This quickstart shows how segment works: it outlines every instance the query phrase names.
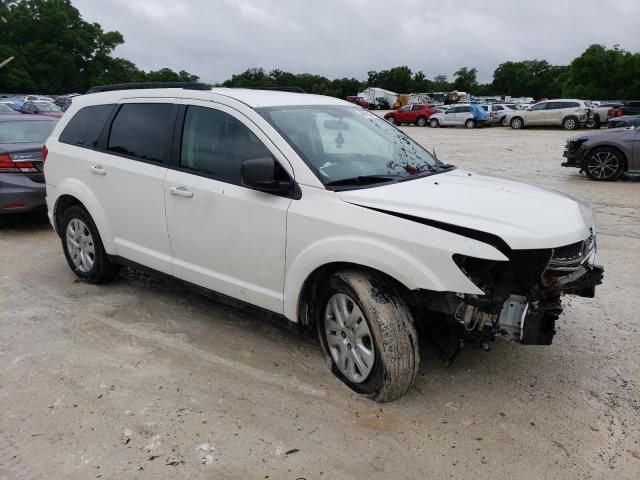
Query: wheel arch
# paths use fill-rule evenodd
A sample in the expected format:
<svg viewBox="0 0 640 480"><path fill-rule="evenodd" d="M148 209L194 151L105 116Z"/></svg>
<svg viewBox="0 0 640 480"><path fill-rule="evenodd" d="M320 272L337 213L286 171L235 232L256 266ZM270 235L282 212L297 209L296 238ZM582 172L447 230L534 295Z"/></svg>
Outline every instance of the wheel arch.
<svg viewBox="0 0 640 480"><path fill-rule="evenodd" d="M113 241L111 226L106 214L95 196L87 189L79 185L79 182L68 182L67 184L63 184L58 187L59 194L55 200L52 212L54 222L57 233L61 235L60 221L62 212L66 209L74 205L78 205L85 209L91 217L97 229L106 252L111 255L116 253Z"/></svg>
<svg viewBox="0 0 640 480"><path fill-rule="evenodd" d="M587 161L589 156L593 153L593 151L598 149L605 148L611 149L617 151L621 156L623 163L623 172L626 172L628 169L628 160L626 155L623 150L616 146L611 144L606 143L604 144L599 144L591 146L584 154L583 161Z"/></svg>
<svg viewBox="0 0 640 480"><path fill-rule="evenodd" d="M380 277L382 277L393 286L402 297L410 292L410 288L389 274L377 269L361 264L343 261L335 261L319 266L308 275L301 288L296 302L295 311L297 320L304 325L310 325L314 322L318 296L317 294L320 286L328 277L337 272L347 270L356 270Z"/></svg>

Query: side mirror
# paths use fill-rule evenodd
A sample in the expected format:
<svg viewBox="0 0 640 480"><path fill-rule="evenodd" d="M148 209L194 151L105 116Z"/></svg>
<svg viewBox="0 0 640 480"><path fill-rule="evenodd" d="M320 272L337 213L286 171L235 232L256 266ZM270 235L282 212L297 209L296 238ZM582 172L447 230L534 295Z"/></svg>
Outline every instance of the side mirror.
<svg viewBox="0 0 640 480"><path fill-rule="evenodd" d="M284 181L280 179L277 170L278 166L272 157L262 157L243 161L241 165L241 184L246 187L264 192L276 194L288 194L291 190L291 185L290 181Z"/></svg>

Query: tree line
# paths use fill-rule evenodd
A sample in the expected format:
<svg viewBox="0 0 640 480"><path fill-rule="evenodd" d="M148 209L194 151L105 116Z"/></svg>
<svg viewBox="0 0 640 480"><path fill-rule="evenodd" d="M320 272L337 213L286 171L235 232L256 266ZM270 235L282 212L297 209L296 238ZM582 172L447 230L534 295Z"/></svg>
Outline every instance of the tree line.
<svg viewBox="0 0 640 480"><path fill-rule="evenodd" d="M160 81L198 81L199 77L184 71L176 72L168 68L147 72L140 69L131 61L112 55L115 48L125 42L122 34L116 31L103 31L99 24L85 21L70 0L0 0L0 62L9 57L15 57L13 61L0 70L0 93L41 93L54 94L85 91L91 86L127 82Z"/></svg>
<svg viewBox="0 0 640 480"><path fill-rule="evenodd" d="M268 72L261 68L251 68L222 83L225 87L264 86L300 87L308 92L344 98L348 95L354 95L368 86L387 89L398 93L464 91L478 96L507 95L514 97L530 96L535 99L546 98L617 99L640 99L640 53L632 53L621 48L617 45L611 48L594 43L568 65L552 65L545 60L506 61L495 69L492 82L483 84L478 82L476 67L460 67L450 79L442 73L429 80L423 71L414 72L407 66L400 66L385 70L368 72L368 79L364 82L354 78L330 79L319 75L297 74L275 70Z"/></svg>
<svg viewBox="0 0 640 480"><path fill-rule="evenodd" d="M530 96L536 98L577 97L587 99L640 99L640 54L627 51L616 45L611 48L596 44L589 47L568 65L551 65L545 60L506 61L496 68L491 82L483 84L477 81L477 68L465 66L458 69L450 78L442 73L429 79L422 70L413 72L408 66L399 66L385 70L368 72L367 79L347 78L331 79L317 74L288 72L277 69L268 72L261 68L251 68L230 78L220 85L230 87L266 86L275 87L299 87L308 92L342 98L355 94L368 86L384 88L399 93L460 90L479 96L491 95ZM70 0L0 0L0 61L13 56L13 62L0 70L0 93L48 93L83 92L91 86L115 83L153 81L198 81L198 76L182 70L178 72L165 68L155 71L144 71L128 60L113 55L115 48L125 42L122 34L116 31L103 31L99 24L85 21Z"/></svg>

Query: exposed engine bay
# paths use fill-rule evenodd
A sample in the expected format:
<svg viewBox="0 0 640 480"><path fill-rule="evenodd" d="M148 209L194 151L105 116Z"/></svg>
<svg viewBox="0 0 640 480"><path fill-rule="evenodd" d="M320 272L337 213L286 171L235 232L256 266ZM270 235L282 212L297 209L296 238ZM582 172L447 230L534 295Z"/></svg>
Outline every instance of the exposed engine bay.
<svg viewBox="0 0 640 480"><path fill-rule="evenodd" d="M561 297L566 294L592 298L595 293L595 287L602 283L604 268L594 264L596 249L596 237L593 229L590 236L583 241L553 249L502 251L509 258L508 262L492 261L457 255L453 257L459 267L486 295L473 295L448 292L416 292L412 301L419 321L424 310L441 313L455 329L461 344L471 343L488 350L491 342L498 337L530 345L550 345L555 333L555 323L562 312Z"/></svg>

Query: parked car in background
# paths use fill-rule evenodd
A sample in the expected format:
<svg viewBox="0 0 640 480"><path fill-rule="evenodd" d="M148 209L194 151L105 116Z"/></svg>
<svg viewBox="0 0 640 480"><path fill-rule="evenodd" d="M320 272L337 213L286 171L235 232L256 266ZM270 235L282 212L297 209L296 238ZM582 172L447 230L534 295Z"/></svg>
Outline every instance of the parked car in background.
<svg viewBox="0 0 640 480"><path fill-rule="evenodd" d="M408 105L385 114L383 118L392 124L415 124L422 127L427 125L429 118L437 111L429 105L423 104L415 104L411 105Z"/></svg>
<svg viewBox="0 0 640 480"><path fill-rule="evenodd" d="M640 128L632 127L608 129L602 131L586 133L570 137L567 142L563 156L568 159L561 166L579 168L590 178L594 180L606 181L617 180L626 172L631 173L640 173Z"/></svg>
<svg viewBox="0 0 640 480"><path fill-rule="evenodd" d="M45 206L45 188L42 153L44 143L58 121L50 117L35 115L0 114L0 215L6 214L26 212Z"/></svg>
<svg viewBox="0 0 640 480"><path fill-rule="evenodd" d="M626 115L624 116L611 118L608 123L608 128L619 128L633 126L637 128L640 127L640 115Z"/></svg>
<svg viewBox="0 0 640 480"><path fill-rule="evenodd" d="M550 345L565 293L592 298L604 272L596 263L596 228L591 208L565 195L511 180L464 171L439 161L418 143L376 115L336 98L296 93L237 89L211 89L201 84L186 84L184 88L134 89L90 93L74 102L46 143L49 155L45 163L48 213L71 271L84 282L99 283L113 280L120 265L133 264L159 271L295 322L315 326L330 371L355 392L382 403L404 396L418 376L420 351L416 325L428 321L449 323L465 342L481 344L501 335L522 344Z"/></svg>
<svg viewBox="0 0 640 480"><path fill-rule="evenodd" d="M534 105L528 110L515 111L507 114L507 123L514 129L519 129L534 126L552 126L561 127L567 130L575 130L587 123L591 110L583 100L573 99L557 99L543 101Z"/></svg>
<svg viewBox="0 0 640 480"><path fill-rule="evenodd" d="M39 101L53 103L54 99L50 97L46 96L34 95L28 95L24 97L25 102L26 101Z"/></svg>
<svg viewBox="0 0 640 480"><path fill-rule="evenodd" d="M70 94L66 95L59 96L55 99L54 104L56 105L64 112L69 108L72 102L75 97L79 96L79 94Z"/></svg>
<svg viewBox="0 0 640 480"><path fill-rule="evenodd" d="M348 96L346 99L347 101L358 105L365 109L369 109L370 105L369 104L364 98L355 96Z"/></svg>
<svg viewBox="0 0 640 480"><path fill-rule="evenodd" d="M491 125L498 125L502 124L502 120L507 114L513 110L503 105L494 103L494 104L481 105L481 107L487 114L487 123Z"/></svg>
<svg viewBox="0 0 640 480"><path fill-rule="evenodd" d="M19 114L19 112L9 106L8 104L0 102L0 114Z"/></svg>
<svg viewBox="0 0 640 480"><path fill-rule="evenodd" d="M635 115L640 114L640 101L627 101L617 106L612 108L609 117L619 117L625 115Z"/></svg>
<svg viewBox="0 0 640 480"><path fill-rule="evenodd" d="M22 113L33 114L37 114L60 118L64 113L58 106L51 102L41 101L26 101L22 106L20 110Z"/></svg>
<svg viewBox="0 0 640 480"><path fill-rule="evenodd" d="M482 108L476 105L466 104L458 104L450 107L445 112L435 113L429 118L429 125L433 128L449 126L464 126L470 129L474 128L483 121L477 120L476 115L477 115L474 111L476 107L482 110Z"/></svg>
<svg viewBox="0 0 640 480"><path fill-rule="evenodd" d="M8 106L14 110L19 112L20 108L24 102L24 101L21 100L16 98L3 98L5 99L0 99L0 103L4 104Z"/></svg>
<svg viewBox="0 0 640 480"><path fill-rule="evenodd" d="M591 109L591 113L590 117L587 121L585 126L588 128L593 128L598 129L602 126L607 124L610 116L612 116L612 108L616 108L616 105L605 103L600 103L600 105L595 105L590 102L585 102Z"/></svg>

